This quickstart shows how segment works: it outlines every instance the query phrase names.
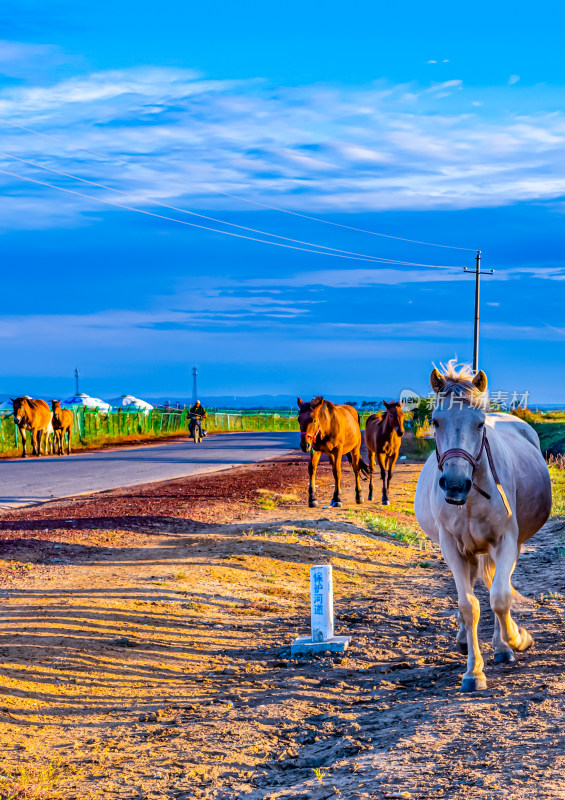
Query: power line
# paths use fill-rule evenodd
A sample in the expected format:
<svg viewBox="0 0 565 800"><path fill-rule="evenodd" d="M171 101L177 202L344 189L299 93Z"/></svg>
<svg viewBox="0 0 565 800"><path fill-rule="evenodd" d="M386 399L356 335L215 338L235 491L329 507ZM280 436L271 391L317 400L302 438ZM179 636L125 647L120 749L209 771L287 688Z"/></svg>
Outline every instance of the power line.
<svg viewBox="0 0 565 800"><path fill-rule="evenodd" d="M434 268L439 265L416 264L394 259L389 259L356 252L343 250L279 235L252 228L184 209L165 204L158 201L141 198L146 202L164 208L197 217L217 223L234 227L250 232L269 236L298 244L305 245L344 254L351 256L357 256L380 263L394 264L406 266L428 266ZM0 156L4 156L40 169L126 196L130 196L132 192L127 192L59 170L14 155L0 150ZM445 265L449 268L460 268L456 266Z"/></svg>
<svg viewBox="0 0 565 800"><path fill-rule="evenodd" d="M284 248L345 259L361 261L368 263L375 263L368 259L309 249L281 243L264 240L227 231L220 230L162 215L95 197L62 187L5 170L0 169L0 173L28 182L43 186L97 202L159 219L164 220L237 238L249 240ZM438 268L453 269L453 267L440 265L434 265ZM420 266L416 264L412 266Z"/></svg>
<svg viewBox="0 0 565 800"><path fill-rule="evenodd" d="M303 218L312 221L374 236L421 245L475 252L475 248L469 248L433 243L380 233L319 218L253 200L216 189L206 184L207 189L213 193L279 212ZM61 138L14 123L4 119L0 119L3 123L15 128L61 143L68 148L71 147L126 165L135 169L142 169L169 179L171 177L150 167L113 156L106 153L67 142ZM186 181L173 177L176 182L184 186L188 185Z"/></svg>
<svg viewBox="0 0 565 800"><path fill-rule="evenodd" d="M261 239L205 226L154 213L123 204L117 203L88 195L72 190L5 170L0 169L0 173L14 177L24 181L40 185L97 202L160 219L237 238L249 240L274 246L322 255L360 261L367 263L376 263L368 258L344 255L337 253L325 252ZM406 264L410 266L419 266L449 269L455 269L451 266L441 265L432 265Z"/></svg>

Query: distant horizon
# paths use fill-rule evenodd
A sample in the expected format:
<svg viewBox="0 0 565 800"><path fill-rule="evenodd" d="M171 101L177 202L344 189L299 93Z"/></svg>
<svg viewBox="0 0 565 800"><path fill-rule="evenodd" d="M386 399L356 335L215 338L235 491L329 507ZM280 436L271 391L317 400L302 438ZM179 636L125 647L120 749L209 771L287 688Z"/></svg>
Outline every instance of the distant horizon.
<svg viewBox="0 0 565 800"><path fill-rule="evenodd" d="M217 407L238 409L239 408L296 408L296 396L284 394L238 395L228 395L224 394L212 395L198 395L201 403ZM173 404L179 403L188 406L193 404L191 396L182 394L159 395L128 393L154 405L161 405L169 402ZM350 401L380 404L384 400L398 399L400 393L393 395L345 395L329 394L323 395L329 400L339 403ZM527 408L557 409L565 407L565 400L561 403L553 403L528 399ZM96 393L87 393L83 392L106 402L112 401L124 396L124 394ZM44 392L31 395L46 400L59 399L63 400L72 397L75 393L70 393L63 396L52 395ZM0 402L21 395L0 393ZM304 395L303 399L309 399L315 395ZM419 396L427 397L427 392ZM230 403L239 404L231 406Z"/></svg>

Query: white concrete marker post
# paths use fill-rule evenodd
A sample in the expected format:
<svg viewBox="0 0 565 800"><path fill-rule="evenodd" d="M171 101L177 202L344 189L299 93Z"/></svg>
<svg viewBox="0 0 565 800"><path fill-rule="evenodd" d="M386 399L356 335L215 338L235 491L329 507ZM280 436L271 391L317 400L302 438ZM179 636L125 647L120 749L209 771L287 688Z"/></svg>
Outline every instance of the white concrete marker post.
<svg viewBox="0 0 565 800"><path fill-rule="evenodd" d="M350 642L350 636L334 636L333 598L333 574L331 565L319 565L310 568L311 616L311 635L298 637L291 645L291 655L309 652L340 652L345 650Z"/></svg>
<svg viewBox="0 0 565 800"><path fill-rule="evenodd" d="M333 580L332 567L328 565L310 567L311 618L311 642L325 642L333 638L334 634L333 603Z"/></svg>

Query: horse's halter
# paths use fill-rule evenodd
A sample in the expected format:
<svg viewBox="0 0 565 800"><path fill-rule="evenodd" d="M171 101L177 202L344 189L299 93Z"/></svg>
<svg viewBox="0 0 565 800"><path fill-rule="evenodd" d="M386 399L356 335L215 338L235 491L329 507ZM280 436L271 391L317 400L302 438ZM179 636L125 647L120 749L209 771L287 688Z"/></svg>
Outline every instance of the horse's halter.
<svg viewBox="0 0 565 800"><path fill-rule="evenodd" d="M304 437L309 438L312 443L321 431L321 427L318 421L318 426L315 433L313 434L306 432L300 432L300 437Z"/></svg>
<svg viewBox="0 0 565 800"><path fill-rule="evenodd" d="M462 458L468 461L472 467L472 473L471 477L473 480L479 465L483 450L488 445L486 437L486 431L483 427L483 432L481 444L478 455L474 457L467 451L461 448L453 448L446 450L441 457L436 445L436 455L439 470L443 473L443 468L446 461L455 458ZM487 453L489 456L489 463L491 462L490 453L490 448L488 448Z"/></svg>
<svg viewBox="0 0 565 800"><path fill-rule="evenodd" d="M314 441L318 435L321 431L321 426L319 420L312 419L312 422L317 422L317 427L314 433L300 432L300 437L308 440L308 438L313 446ZM299 415L300 417L300 412Z"/></svg>
<svg viewBox="0 0 565 800"><path fill-rule="evenodd" d="M472 468L471 480L473 481L473 486L481 495L490 500L491 496L474 483L474 476L479 466L483 450L486 450L488 462L499 493L507 511L508 517L512 516L511 508L495 468L489 443L486 434L486 428L483 428L483 434L480 448L477 456L475 457L467 451L461 448L453 448L446 450L441 456L437 447L435 451L439 470L443 473L443 468L446 461L453 458L462 458L466 460L471 464Z"/></svg>

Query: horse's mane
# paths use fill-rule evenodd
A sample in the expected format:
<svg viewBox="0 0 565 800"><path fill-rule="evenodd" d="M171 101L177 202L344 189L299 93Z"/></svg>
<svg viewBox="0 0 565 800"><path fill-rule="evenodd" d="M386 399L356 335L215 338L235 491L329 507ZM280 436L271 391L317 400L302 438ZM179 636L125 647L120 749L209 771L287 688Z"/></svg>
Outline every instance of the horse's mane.
<svg viewBox="0 0 565 800"><path fill-rule="evenodd" d="M331 409L335 408L335 404L330 401L326 400L323 396L315 396L312 400L305 402L300 406L299 413L302 413L306 411L311 410L325 403L328 408Z"/></svg>
<svg viewBox="0 0 565 800"><path fill-rule="evenodd" d="M474 374L471 366L467 363L457 363L456 359L450 359L446 365L440 363L438 371L444 379L445 384L441 392L443 396L454 395L459 397L475 405L480 405L485 408L488 404L488 393L479 391L473 382Z"/></svg>
<svg viewBox="0 0 565 800"><path fill-rule="evenodd" d="M37 399L27 395L18 398L14 401L20 403L20 404L27 400L28 405L32 408L36 408L39 403L46 402Z"/></svg>

